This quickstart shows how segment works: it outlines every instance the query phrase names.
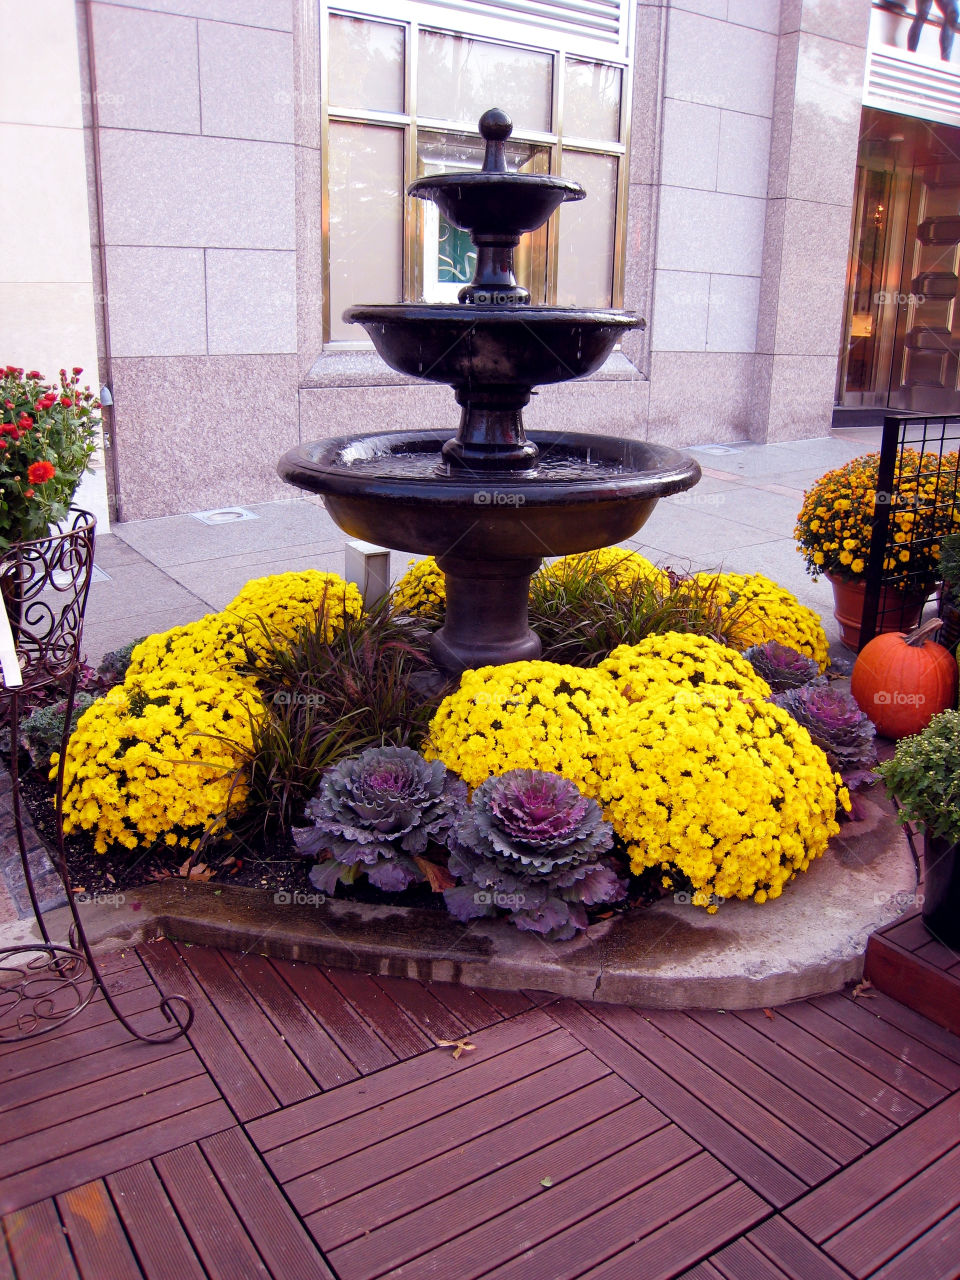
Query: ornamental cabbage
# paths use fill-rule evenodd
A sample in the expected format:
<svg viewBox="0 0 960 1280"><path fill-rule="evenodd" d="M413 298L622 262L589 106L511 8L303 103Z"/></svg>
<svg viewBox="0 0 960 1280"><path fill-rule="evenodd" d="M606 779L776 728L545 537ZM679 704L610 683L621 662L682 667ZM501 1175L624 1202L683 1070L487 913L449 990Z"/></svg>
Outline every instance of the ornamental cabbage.
<svg viewBox="0 0 960 1280"><path fill-rule="evenodd" d="M844 774L873 766L877 758L874 726L849 693L829 686L806 686L779 693L773 700L790 713L808 732L813 742L825 752L832 768Z"/></svg>
<svg viewBox="0 0 960 1280"><path fill-rule="evenodd" d="M448 868L462 883L445 891L445 900L452 915L461 921L497 915L498 909L507 908L509 921L522 930L543 934L554 940L568 939L587 926L586 906L613 901L623 896L627 887L610 864L600 858L612 845L612 828L604 821L597 803L583 795L575 784L553 773L518 768L487 780L474 791L472 803L449 838L451 851Z"/></svg>
<svg viewBox="0 0 960 1280"><path fill-rule="evenodd" d="M759 675L767 682L774 694L820 681L820 668L815 660L787 646L772 640L749 648L742 654L751 664Z"/></svg>
<svg viewBox="0 0 960 1280"><path fill-rule="evenodd" d="M330 856L312 870L310 878L320 890L332 893L338 881L351 883L359 873L365 873L372 884L387 891L401 891L414 881L426 879L429 870L416 862L431 842L442 844L466 801L467 788L437 761L430 763L410 748L374 747L325 771L316 796L306 806L305 815L314 825L294 831L298 851L311 857L328 850Z"/></svg>

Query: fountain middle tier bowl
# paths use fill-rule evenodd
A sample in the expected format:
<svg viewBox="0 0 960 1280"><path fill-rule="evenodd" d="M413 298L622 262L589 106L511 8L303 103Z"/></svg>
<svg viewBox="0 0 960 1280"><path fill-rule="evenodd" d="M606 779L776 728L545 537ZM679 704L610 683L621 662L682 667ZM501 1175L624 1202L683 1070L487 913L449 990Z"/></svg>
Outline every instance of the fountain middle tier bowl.
<svg viewBox="0 0 960 1280"><path fill-rule="evenodd" d="M586 433L532 431L526 434L541 450L535 473L455 471L447 475L439 457L448 429L345 437L301 445L285 453L277 466L281 478L299 488L322 495L331 517L350 536L404 551L469 560L506 560L577 553L620 542L634 535L646 521L659 498L691 488L701 477L696 460L670 447Z"/></svg>
<svg viewBox="0 0 960 1280"><path fill-rule="evenodd" d="M382 358L395 370L412 376L460 387L499 385L529 388L583 377L599 368L625 332L645 325L637 315L615 310L592 310L524 305L402 304L356 305L344 311L344 321L363 325Z"/></svg>

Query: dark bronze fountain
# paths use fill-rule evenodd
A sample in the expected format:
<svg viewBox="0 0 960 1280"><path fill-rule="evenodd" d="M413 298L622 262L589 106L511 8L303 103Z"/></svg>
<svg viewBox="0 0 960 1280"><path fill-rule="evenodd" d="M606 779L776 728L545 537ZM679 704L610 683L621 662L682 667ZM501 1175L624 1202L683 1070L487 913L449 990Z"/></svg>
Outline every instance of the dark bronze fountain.
<svg viewBox="0 0 960 1280"><path fill-rule="evenodd" d="M697 462L672 448L607 436L554 430L525 433L521 414L535 386L581 378L600 367L624 332L644 325L642 318L620 311L534 306L514 276L513 255L521 235L539 228L564 201L584 198L580 185L558 177L508 172L503 149L513 125L504 113L494 108L479 120L486 151L482 172L440 174L413 182L408 193L435 202L449 222L471 234L478 253L474 280L459 292L460 304L361 305L349 308L344 318L363 325L383 359L396 371L453 386L461 412L460 430L453 440L435 431L404 431L333 439L296 447L282 456L278 468L283 480L322 496L333 520L351 536L405 551L435 555L446 579L446 619L433 640L433 659L448 671L539 657L540 645L527 620L528 581L543 557L586 551L623 541L637 532L662 496L686 490L701 478Z"/></svg>

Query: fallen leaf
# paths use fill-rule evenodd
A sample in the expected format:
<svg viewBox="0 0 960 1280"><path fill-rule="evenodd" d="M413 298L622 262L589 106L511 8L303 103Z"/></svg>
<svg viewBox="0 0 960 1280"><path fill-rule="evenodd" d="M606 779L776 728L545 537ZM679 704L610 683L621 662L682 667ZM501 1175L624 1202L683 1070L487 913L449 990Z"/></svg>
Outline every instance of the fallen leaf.
<svg viewBox="0 0 960 1280"><path fill-rule="evenodd" d="M439 892L454 886L456 882L446 868L420 856L417 856L413 859L426 878L432 891Z"/></svg>
<svg viewBox="0 0 960 1280"><path fill-rule="evenodd" d="M774 1012L769 1008L764 1007L763 1012L768 1019L773 1020L775 1016Z"/></svg>
<svg viewBox="0 0 960 1280"><path fill-rule="evenodd" d="M551 1177L547 1176L540 1180L540 1185L546 1188L549 1188L553 1186L553 1181Z"/></svg>
<svg viewBox="0 0 960 1280"><path fill-rule="evenodd" d="M854 999L862 996L866 998L871 998L875 997L876 993L871 982L866 979L864 979L854 987L852 995Z"/></svg>
<svg viewBox="0 0 960 1280"><path fill-rule="evenodd" d="M450 1047L454 1049L453 1058L458 1059L464 1051L476 1050L476 1046L465 1038L452 1040L438 1040L436 1043L437 1047Z"/></svg>

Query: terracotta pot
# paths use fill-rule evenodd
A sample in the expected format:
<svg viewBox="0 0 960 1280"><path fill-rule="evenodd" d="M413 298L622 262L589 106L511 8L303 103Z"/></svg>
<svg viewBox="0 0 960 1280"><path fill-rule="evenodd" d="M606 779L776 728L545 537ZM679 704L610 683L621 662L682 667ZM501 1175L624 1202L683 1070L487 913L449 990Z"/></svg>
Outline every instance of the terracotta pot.
<svg viewBox="0 0 960 1280"><path fill-rule="evenodd" d="M860 649L860 630L864 604L865 582L864 578L852 579L842 578L827 574L834 593L834 616L839 625L843 644L855 652ZM905 593L885 586L881 593L877 622L877 632L907 631L918 624L928 594Z"/></svg>
<svg viewBox="0 0 960 1280"><path fill-rule="evenodd" d="M925 831L923 845L924 875L922 917L924 924L935 939L952 948L960 948L960 844L951 843L947 836L930 837Z"/></svg>

